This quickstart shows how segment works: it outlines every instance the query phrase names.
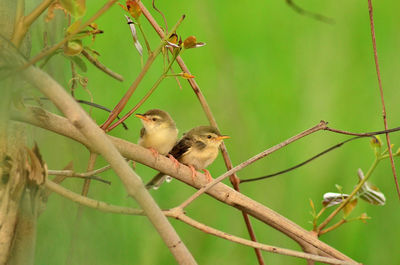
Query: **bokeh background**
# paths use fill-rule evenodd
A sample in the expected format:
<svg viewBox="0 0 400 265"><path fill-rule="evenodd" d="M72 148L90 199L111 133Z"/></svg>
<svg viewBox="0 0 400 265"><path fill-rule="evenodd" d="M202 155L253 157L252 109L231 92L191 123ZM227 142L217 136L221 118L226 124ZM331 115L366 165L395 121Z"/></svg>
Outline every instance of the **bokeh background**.
<svg viewBox="0 0 400 265"><path fill-rule="evenodd" d="M205 1L157 1L157 6L166 16L169 26L173 26L183 13L187 16L177 33L184 38L193 34L208 45L202 48L185 51L183 58L199 84L212 109L222 132L233 137L225 142L234 165L316 124L323 119L333 127L356 132L383 130L382 112L373 58L367 1L298 1L304 9L323 14L334 19L335 24L327 24L296 13L283 0L261 1ZM175 264L174 259L146 218L108 214L85 208L78 230L74 224L78 206L54 193L50 198L46 211L39 217L36 264L64 264L67 259L73 264ZM335 184L341 185L346 193L357 183L357 169L368 170L375 157L367 138L350 143L295 171L264 181L241 184L243 193L276 211L307 229L312 229L309 198L320 208L323 193L336 190ZM400 264L399 239L399 205L389 161L385 160L378 165L370 180L385 193L387 201L386 206L374 206L360 201L352 217L365 212L373 218L364 224L359 221L346 224L333 232L323 235L320 239L363 264ZM121 7L116 5L96 22L105 33L97 37L95 43L85 39L85 44L102 54L99 58L105 65L124 76L125 82L115 81L88 64L88 71L80 74L88 78L88 87L96 103L113 108L140 71L140 58L132 43L132 38ZM391 1L374 1L376 36L390 128L399 126L400 64L399 3ZM182 90L173 78L164 81L152 96L137 112L143 112L152 108L161 108L171 113L182 133L195 126L208 123L193 91L185 80L181 80ZM170 220L199 263L204 264L257 264L253 250L203 233L175 220ZM289 146L239 172L241 178L257 177L290 167L349 137L326 132L319 132ZM31 128L30 141L36 140L50 169L60 169L72 160L76 171L85 171L89 153L83 146L72 141L37 128ZM207 196L203 196L187 209L187 214L208 225L238 236L248 237L240 212ZM128 196L116 175L109 171L100 176L113 182L111 186L93 182L89 193L90 197L118 205L138 207ZM162 208L173 208L196 191L176 180L151 193ZM65 23L60 22L63 15L59 13L57 19L47 25L41 21L32 32L32 56L42 49L42 31L47 30L56 34L51 35L50 43L62 39ZM263 243L300 250L298 246L286 237L257 220L252 220L258 240ZM159 57L127 105L127 109L133 107L160 75L162 70L162 58ZM69 62L60 56L55 56L45 69L67 88L71 76ZM118 127L110 134L133 142L137 141L141 124L137 118L127 119L128 131ZM267 264L305 264L304 260L263 252ZM143 27L153 48L159 43L159 38L143 16ZM215 178L226 170L220 156L209 169ZM96 12L106 1L88 1L86 19ZM154 170L138 164L137 172L146 181L156 174ZM63 185L80 193L82 180L67 179ZM107 117L107 113L93 109L92 116L100 125ZM89 94L79 87L76 92L77 98L90 100ZM162 19L151 7L151 1L145 0L145 4L161 25ZM392 133L391 138L396 150L400 145L399 133ZM105 166L106 162L99 157L95 167ZM44 103L48 108L54 110L50 103ZM174 65L175 72L181 71Z"/></svg>

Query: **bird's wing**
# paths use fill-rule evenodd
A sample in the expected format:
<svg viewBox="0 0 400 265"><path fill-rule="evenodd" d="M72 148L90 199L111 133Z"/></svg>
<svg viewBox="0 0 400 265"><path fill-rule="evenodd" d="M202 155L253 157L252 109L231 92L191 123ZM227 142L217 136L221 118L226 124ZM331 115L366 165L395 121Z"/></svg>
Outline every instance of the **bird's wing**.
<svg viewBox="0 0 400 265"><path fill-rule="evenodd" d="M140 137L143 138L144 134L145 136L146 131L144 127L142 127L140 131Z"/></svg>
<svg viewBox="0 0 400 265"><path fill-rule="evenodd" d="M170 153L175 159L179 160L179 158L183 155L190 149L193 144L193 139L192 139L188 137L183 137L173 148L170 152Z"/></svg>

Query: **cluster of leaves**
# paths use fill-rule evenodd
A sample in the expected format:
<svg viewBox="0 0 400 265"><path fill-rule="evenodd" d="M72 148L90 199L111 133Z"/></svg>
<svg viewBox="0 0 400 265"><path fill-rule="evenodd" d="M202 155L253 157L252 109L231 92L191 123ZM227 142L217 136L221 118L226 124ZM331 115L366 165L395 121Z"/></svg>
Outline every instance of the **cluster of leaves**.
<svg viewBox="0 0 400 265"><path fill-rule="evenodd" d="M358 204L358 201L361 200L373 205L378 205L383 206L386 201L385 195L375 185L368 181L367 181L379 162L384 159L389 157L388 153L388 149L382 150L382 143L378 135L371 138L370 145L374 151L375 161L365 176L361 169L358 169L357 176L358 174L358 183L350 194L343 193L343 187L337 184L336 185L337 192L328 192L323 195L322 205L322 209L317 213L314 202L310 199L310 203L312 210L313 222L312 220L313 230L319 234L323 234L318 227L317 223L323 212L327 209L334 206L341 206L340 210L343 214L342 220L338 223L337 227L343 223L356 220L360 220L365 223L370 217L365 213L363 213L357 217L353 218L349 218L350 215L354 210ZM394 155L395 156L400 156L400 147Z"/></svg>

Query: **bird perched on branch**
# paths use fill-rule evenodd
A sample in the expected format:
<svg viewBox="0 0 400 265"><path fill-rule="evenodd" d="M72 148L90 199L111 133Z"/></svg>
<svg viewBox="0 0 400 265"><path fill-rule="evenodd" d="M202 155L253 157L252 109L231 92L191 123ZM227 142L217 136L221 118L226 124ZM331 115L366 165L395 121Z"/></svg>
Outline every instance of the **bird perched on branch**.
<svg viewBox="0 0 400 265"><path fill-rule="evenodd" d="M171 117L168 113L162 110L158 109L152 109L143 114L135 114L135 116L141 119L143 126L140 132L140 137L138 143L140 145L151 150L155 156L159 154L167 155L172 148L176 144L178 135L178 130L176 127L175 123Z"/></svg>
<svg viewBox="0 0 400 265"><path fill-rule="evenodd" d="M223 139L229 138L229 136L221 135L215 127L209 126L200 126L192 129L183 135L182 139L174 146L170 153L176 160L190 167L192 171L192 178L194 181L196 174L196 170L203 170L205 173L209 181L213 180L209 172L206 168L215 160L218 154L220 143L221 145ZM146 186L148 189L154 186L158 179L163 177L164 173L158 173Z"/></svg>

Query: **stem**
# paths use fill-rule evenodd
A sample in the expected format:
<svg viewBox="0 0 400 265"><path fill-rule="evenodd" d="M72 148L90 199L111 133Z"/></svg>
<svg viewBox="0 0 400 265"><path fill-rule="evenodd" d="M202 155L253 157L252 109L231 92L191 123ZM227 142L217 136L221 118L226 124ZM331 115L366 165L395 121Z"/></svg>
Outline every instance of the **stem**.
<svg viewBox="0 0 400 265"><path fill-rule="evenodd" d="M119 74L114 72L101 63L95 58L88 53L84 48L81 53L87 60L100 70L117 80L122 82L125 79Z"/></svg>
<svg viewBox="0 0 400 265"><path fill-rule="evenodd" d="M148 41L146 37L143 29L140 22L138 21L137 20L137 24L140 31L144 39L148 53L149 57L152 53L152 52Z"/></svg>
<svg viewBox="0 0 400 265"><path fill-rule="evenodd" d="M23 15L24 11L24 0L18 0L17 6L16 23L15 23L13 35L11 39L11 41L18 49L20 46L22 41L33 22L47 9L54 0L45 0L36 7L29 15L25 16Z"/></svg>
<svg viewBox="0 0 400 265"><path fill-rule="evenodd" d="M159 85L165 78L166 77L169 70L171 69L172 65L176 58L176 55L159 78L152 87L140 101L135 105L133 109L132 109L125 115L122 118L106 129L106 133L110 131L123 122L135 112L150 96L156 89Z"/></svg>
<svg viewBox="0 0 400 265"><path fill-rule="evenodd" d="M150 54L144 67L123 97L112 111L109 116L107 120L101 125L102 130L106 130L115 119L125 106L145 75L165 44L165 40L169 38L171 34L164 39L162 39L160 43L153 53ZM170 32L174 33L185 17L184 15L183 15L174 27L172 31Z"/></svg>
<svg viewBox="0 0 400 265"><path fill-rule="evenodd" d="M374 57L379 88L382 106L382 113L384 124L385 130L388 130L388 127L386 114L386 110L384 98L383 89L380 72L378 58L376 43L374 24L373 16L373 12L372 1L368 0L369 14L370 23L372 40L373 47ZM397 177L394 161L390 142L390 138L388 133L386 133L386 137L388 149L389 150L390 160L392 171L398 196L400 201L400 189Z"/></svg>
<svg viewBox="0 0 400 265"><path fill-rule="evenodd" d="M320 234L321 230L342 210L350 201L357 193L368 179L378 164L381 159L380 157L376 157L372 165L366 174L364 178L360 180L358 184L349 196L331 213L320 225L317 230L318 234Z"/></svg>
<svg viewBox="0 0 400 265"><path fill-rule="evenodd" d="M247 166L268 155L304 137L313 133L325 129L327 122L321 121L320 123L306 130L301 133L290 138L285 141L270 148L254 156L228 171L222 175L215 179L204 187L200 189L194 194L184 202L180 206L182 209L189 205L193 201L202 194L227 177L233 174Z"/></svg>
<svg viewBox="0 0 400 265"><path fill-rule="evenodd" d="M345 219L341 219L340 221L333 225L319 232L319 236L327 233L334 230L335 229L339 227L343 224L347 222L347 220Z"/></svg>

